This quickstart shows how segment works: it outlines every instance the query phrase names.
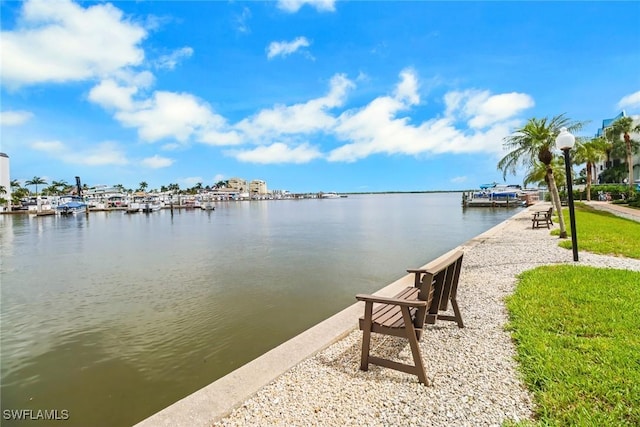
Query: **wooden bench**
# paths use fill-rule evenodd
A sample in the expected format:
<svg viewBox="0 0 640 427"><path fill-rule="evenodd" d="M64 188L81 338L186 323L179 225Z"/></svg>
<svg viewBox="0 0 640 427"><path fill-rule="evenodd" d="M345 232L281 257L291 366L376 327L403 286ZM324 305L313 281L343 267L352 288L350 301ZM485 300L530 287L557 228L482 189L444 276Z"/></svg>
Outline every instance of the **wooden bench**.
<svg viewBox="0 0 640 427"><path fill-rule="evenodd" d="M532 218L532 229L541 228L544 226L549 229L551 225L553 225L552 217L553 211L553 207L551 207L546 211L539 211L535 212Z"/></svg>
<svg viewBox="0 0 640 427"><path fill-rule="evenodd" d="M459 328L464 327L457 302L457 288L463 256L463 251L453 250L431 262L421 269L410 269L406 271L414 274L414 285L404 289L392 298L359 294L355 298L365 302L364 316L359 319L359 326L363 333L363 337L360 370L367 371L370 363L418 376L419 382L428 386L426 373L418 341L420 340L426 324L433 324L439 319L456 321ZM407 338L411 348L414 366L370 355L371 332ZM454 312L453 316L439 313L447 310L450 301Z"/></svg>

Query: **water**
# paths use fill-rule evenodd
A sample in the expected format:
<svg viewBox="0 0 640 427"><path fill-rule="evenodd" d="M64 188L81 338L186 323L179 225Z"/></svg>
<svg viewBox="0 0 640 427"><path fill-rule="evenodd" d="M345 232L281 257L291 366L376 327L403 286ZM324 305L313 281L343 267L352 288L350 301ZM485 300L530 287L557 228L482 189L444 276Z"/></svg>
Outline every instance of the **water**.
<svg viewBox="0 0 640 427"><path fill-rule="evenodd" d="M67 410L69 417L64 426L124 426L134 424L244 364L304 330L355 302L354 294L373 292L405 274L405 269L419 266L515 214L513 209L462 209L460 193L428 194L356 195L340 199L217 203L216 211L186 210L127 215L121 212L96 212L76 217L11 215L0 216L1 260L1 341L2 409ZM2 425L43 425L42 421L19 422L3 419Z"/></svg>

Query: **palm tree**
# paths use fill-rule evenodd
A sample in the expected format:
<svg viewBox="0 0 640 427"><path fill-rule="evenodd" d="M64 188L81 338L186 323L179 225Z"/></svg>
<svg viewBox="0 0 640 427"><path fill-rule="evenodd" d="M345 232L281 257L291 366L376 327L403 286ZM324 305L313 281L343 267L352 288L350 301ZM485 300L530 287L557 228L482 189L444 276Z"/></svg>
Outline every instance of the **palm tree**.
<svg viewBox="0 0 640 427"><path fill-rule="evenodd" d="M55 194L60 195L67 192L70 186L65 180L60 180L62 181L52 181L51 186L52 186L55 193Z"/></svg>
<svg viewBox="0 0 640 427"><path fill-rule="evenodd" d="M559 216L560 237L566 239L567 235L558 190L551 165L554 157L551 151L555 144L555 138L559 133L561 127L566 127L568 131L573 132L580 129L585 123L573 121L561 114L550 119L546 118L539 119L531 118L526 124L504 139L503 147L509 151L498 163L497 168L503 170L503 180L509 172L515 175L518 166L528 166L531 170L535 165L536 159L543 163L546 167L547 182L553 203Z"/></svg>
<svg viewBox="0 0 640 427"><path fill-rule="evenodd" d="M38 185L46 185L47 183L45 180L40 177L35 176L34 178L25 182L25 185L35 185L35 192L36 198L38 195Z"/></svg>
<svg viewBox="0 0 640 427"><path fill-rule="evenodd" d="M148 183L144 181L143 181L141 182L140 182L139 186L139 190L143 191L144 192L148 186Z"/></svg>
<svg viewBox="0 0 640 427"><path fill-rule="evenodd" d="M632 132L640 132L640 125L633 127L633 118L626 116L615 121L607 130L606 134L608 138L613 145L613 150L615 151L621 140L621 136L624 143L624 153L626 157L626 161L628 170L628 184L632 192L634 188L633 161L632 163L633 154L638 151L639 142L632 140L629 134Z"/></svg>
<svg viewBox="0 0 640 427"><path fill-rule="evenodd" d="M29 190L21 186L20 182L16 179L10 181L11 193L11 205L19 205L24 197L28 197L29 193Z"/></svg>
<svg viewBox="0 0 640 427"><path fill-rule="evenodd" d="M601 137L598 137L585 141L578 139L578 143L576 145L576 152L574 158L575 162L578 164L586 163L586 195L587 201L591 201L591 187L593 176L593 171L597 163L605 158L609 145L605 139Z"/></svg>
<svg viewBox="0 0 640 427"><path fill-rule="evenodd" d="M523 184L525 187L531 184L543 185L548 188L550 188L548 181L547 170L547 166L538 160L535 160L534 164L532 167L524 177ZM565 180L565 168L563 159L558 156L553 158L551 165L550 165L553 170L553 174L555 181L556 187L560 187Z"/></svg>

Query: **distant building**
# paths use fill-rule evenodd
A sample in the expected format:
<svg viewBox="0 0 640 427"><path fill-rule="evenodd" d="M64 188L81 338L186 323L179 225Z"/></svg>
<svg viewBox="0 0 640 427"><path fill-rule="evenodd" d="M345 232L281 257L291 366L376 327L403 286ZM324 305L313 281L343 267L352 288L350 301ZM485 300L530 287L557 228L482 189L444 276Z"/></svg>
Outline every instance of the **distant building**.
<svg viewBox="0 0 640 427"><path fill-rule="evenodd" d="M0 210L6 209L10 211L11 209L11 189L9 157L7 154L0 152L0 186L3 186L6 192L6 194L0 196L8 201L6 206L0 206Z"/></svg>
<svg viewBox="0 0 640 427"><path fill-rule="evenodd" d="M228 181L228 188L238 192L248 192L249 188L248 184L246 180L240 178L234 177L235 178L230 178Z"/></svg>
<svg viewBox="0 0 640 427"><path fill-rule="evenodd" d="M610 167L613 167L626 162L626 158L620 158L610 157L604 161L596 164L596 175L593 180L596 182L600 182L600 174ZM605 137L607 128L611 127L614 122L619 119L627 116L624 110L621 113L614 117L609 119L604 119L602 122L602 127L597 130L596 137ZM636 154L632 157L633 169L633 181L640 184L640 154ZM633 127L640 125L640 115L635 115L630 117L633 119ZM640 141L640 133L630 133L631 140Z"/></svg>
<svg viewBox="0 0 640 427"><path fill-rule="evenodd" d="M266 182L262 180L252 180L249 185L249 190L251 194L265 195L268 194Z"/></svg>

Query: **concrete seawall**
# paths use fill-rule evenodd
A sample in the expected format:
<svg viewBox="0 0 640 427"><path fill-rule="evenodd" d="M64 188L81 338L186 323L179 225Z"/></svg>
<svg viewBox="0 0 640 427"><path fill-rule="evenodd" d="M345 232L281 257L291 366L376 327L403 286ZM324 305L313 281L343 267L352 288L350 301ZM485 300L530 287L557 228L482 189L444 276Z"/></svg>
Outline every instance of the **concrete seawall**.
<svg viewBox="0 0 640 427"><path fill-rule="evenodd" d="M357 320L363 313L364 303L358 302L305 331L250 362L137 424L136 427L177 426L210 426L213 422L226 416L235 408L239 406L263 387L296 365L340 340L357 328ZM454 249L466 250L486 241L506 227L517 218L530 215L530 209L518 210L515 215ZM408 274L374 293L381 296L393 296L401 289L413 283L413 276ZM538 210L541 206L536 206L534 210Z"/></svg>

